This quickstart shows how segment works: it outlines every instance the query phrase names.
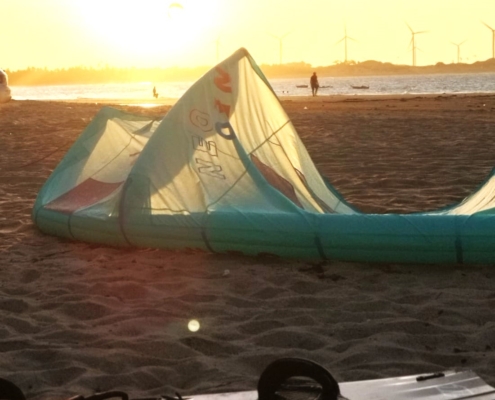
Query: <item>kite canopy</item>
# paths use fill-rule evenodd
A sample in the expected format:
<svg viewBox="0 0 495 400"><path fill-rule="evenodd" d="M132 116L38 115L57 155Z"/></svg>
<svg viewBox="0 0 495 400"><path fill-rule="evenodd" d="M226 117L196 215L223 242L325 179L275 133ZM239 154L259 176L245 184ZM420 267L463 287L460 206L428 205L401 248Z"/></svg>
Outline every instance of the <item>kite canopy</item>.
<svg viewBox="0 0 495 400"><path fill-rule="evenodd" d="M197 248L217 252L237 251L247 254L271 253L282 256L367 261L449 263L461 262L478 263L495 261L495 232L493 175L478 192L456 207L436 212L404 215L384 214L363 214L344 201L337 191L321 177L273 90L247 51L240 49L197 81L162 120L155 120L104 107L84 131L52 174L39 193L33 211L33 220L43 232L64 237L113 245L167 248Z"/></svg>

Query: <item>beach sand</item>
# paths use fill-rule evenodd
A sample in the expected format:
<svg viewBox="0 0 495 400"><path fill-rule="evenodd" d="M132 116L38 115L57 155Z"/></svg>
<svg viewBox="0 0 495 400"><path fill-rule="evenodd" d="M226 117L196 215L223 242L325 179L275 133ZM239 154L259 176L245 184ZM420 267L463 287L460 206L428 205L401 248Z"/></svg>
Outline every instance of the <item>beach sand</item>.
<svg viewBox="0 0 495 400"><path fill-rule="evenodd" d="M282 356L304 357L325 365L339 381L363 380L463 368L474 370L491 385L495 385L495 271L492 266L440 266L319 262L212 254L196 251L166 251L150 249L122 249L70 241L43 235L33 225L29 216L36 194L70 146L101 107L102 103L15 101L0 105L0 324L0 376L14 381L32 399L54 399L112 389L126 390L133 396L255 389L259 374L270 361ZM318 168L352 204L367 212L410 212L435 209L460 200L479 186L495 164L495 95L459 95L449 96L283 98L283 104ZM116 102L116 107L149 115L164 115L171 105L143 108ZM190 320L197 320L201 327L196 333L187 329Z"/></svg>

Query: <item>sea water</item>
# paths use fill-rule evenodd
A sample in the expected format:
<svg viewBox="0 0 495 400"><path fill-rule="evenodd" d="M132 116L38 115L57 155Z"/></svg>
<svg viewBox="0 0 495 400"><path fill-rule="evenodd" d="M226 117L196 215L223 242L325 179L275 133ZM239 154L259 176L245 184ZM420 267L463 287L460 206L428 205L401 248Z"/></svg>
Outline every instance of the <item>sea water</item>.
<svg viewBox="0 0 495 400"><path fill-rule="evenodd" d="M478 73L474 74L440 74L418 75L367 76L353 77L320 77L319 82L321 87L318 94L322 96L329 95L371 95L428 94L491 93L495 93L495 73ZM129 83L87 84L40 86L12 86L12 97L17 100L67 100L90 99L141 99L152 98L152 91L155 86L160 97L171 98L180 98L194 82L171 82L153 83L149 82ZM309 78L268 79L277 96L306 96L311 94L311 89L296 87L303 85L309 85ZM351 86L365 86L369 89L355 89Z"/></svg>

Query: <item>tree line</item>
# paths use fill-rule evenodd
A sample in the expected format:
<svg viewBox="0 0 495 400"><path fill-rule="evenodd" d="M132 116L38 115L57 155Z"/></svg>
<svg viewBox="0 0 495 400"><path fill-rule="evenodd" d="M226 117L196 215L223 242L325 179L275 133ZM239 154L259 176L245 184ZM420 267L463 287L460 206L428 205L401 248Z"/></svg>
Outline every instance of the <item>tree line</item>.
<svg viewBox="0 0 495 400"><path fill-rule="evenodd" d="M11 85L52 85L75 84L121 83L146 82L193 81L198 79L212 67L210 66L201 66L190 68L177 67L163 68L120 68L107 66L102 68L82 67L75 67L59 69L53 69L30 67L26 69L14 71L6 70ZM291 78L308 77L315 71L321 76L360 76L383 75L444 73L495 72L495 58L484 61L480 61L470 64L459 63L453 64L438 63L430 66L417 66L399 65L374 61L355 62L353 61L336 63L330 66L314 67L307 63L301 62L282 64L263 64L259 67L268 78Z"/></svg>

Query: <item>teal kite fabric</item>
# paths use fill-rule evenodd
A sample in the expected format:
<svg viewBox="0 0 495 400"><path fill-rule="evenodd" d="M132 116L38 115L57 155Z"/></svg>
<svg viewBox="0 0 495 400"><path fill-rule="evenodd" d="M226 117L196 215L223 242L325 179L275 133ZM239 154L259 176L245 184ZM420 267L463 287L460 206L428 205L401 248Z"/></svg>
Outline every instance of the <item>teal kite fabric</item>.
<svg viewBox="0 0 495 400"><path fill-rule="evenodd" d="M45 233L80 240L114 245L165 248L195 248L216 252L234 251L249 254L267 253L287 257L335 259L357 261L443 263L489 263L495 261L495 222L493 214L495 199L493 178L488 179L479 191L456 206L435 212L402 215L388 214L364 214L355 209L320 175L268 81L245 49L240 49L197 81L160 121L105 107L99 112L71 148L39 192L32 214L35 224Z"/></svg>

